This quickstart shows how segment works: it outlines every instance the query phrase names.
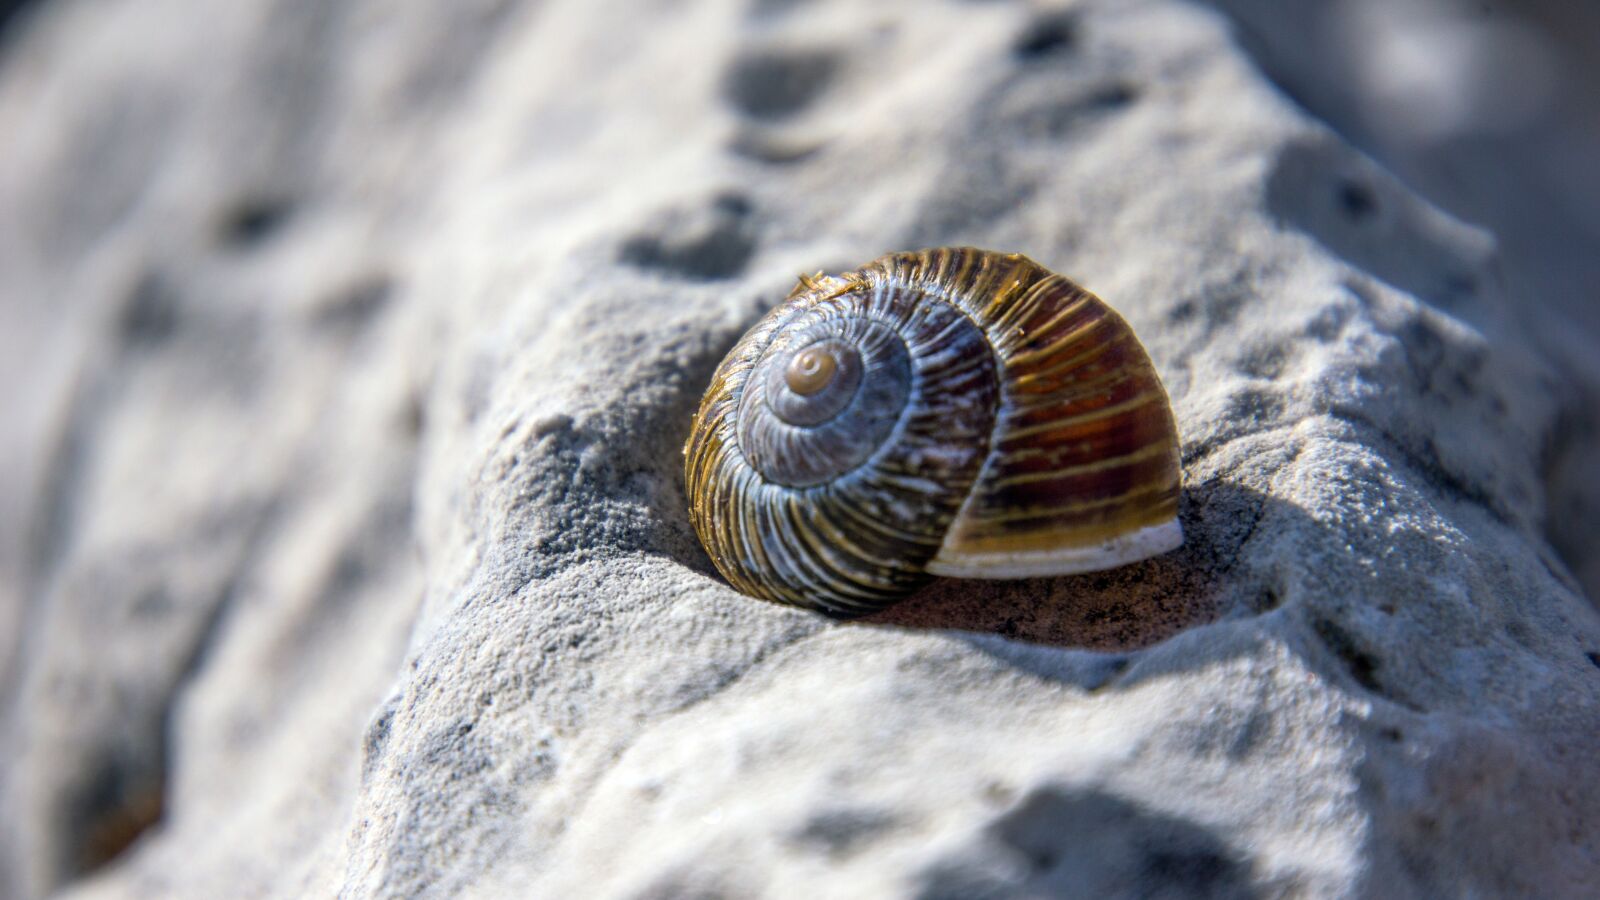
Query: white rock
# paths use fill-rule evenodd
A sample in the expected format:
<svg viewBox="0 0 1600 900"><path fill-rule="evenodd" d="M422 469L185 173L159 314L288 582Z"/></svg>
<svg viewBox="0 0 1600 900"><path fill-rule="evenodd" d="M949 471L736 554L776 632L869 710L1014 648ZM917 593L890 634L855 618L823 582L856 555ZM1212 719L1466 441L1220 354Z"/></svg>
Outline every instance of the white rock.
<svg viewBox="0 0 1600 900"><path fill-rule="evenodd" d="M1586 896L1600 877L1600 618L1544 538L1543 453L1566 394L1524 325L1539 308L1499 288L1493 238L1428 206L1274 91L1207 10L1176 2L1087 1L1061 13L1013 3L820 2L355 4L343 7L148 1L45 7L0 64L0 313L29 397L0 417L4 526L28 544L0 560L3 645L0 895L23 897L409 896L622 897ZM1185 442L1184 548L1116 572L1013 583L942 582L872 622L841 623L740 598L716 578L687 524L679 467L689 416L722 353L803 272L847 268L890 250L953 242L1016 250L1077 279L1124 312L1167 381Z"/></svg>

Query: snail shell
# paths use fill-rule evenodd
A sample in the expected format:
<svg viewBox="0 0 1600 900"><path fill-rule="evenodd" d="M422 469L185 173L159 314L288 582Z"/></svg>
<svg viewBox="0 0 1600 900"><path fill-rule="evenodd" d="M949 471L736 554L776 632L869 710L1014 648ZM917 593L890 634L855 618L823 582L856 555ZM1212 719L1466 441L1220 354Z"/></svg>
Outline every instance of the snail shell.
<svg viewBox="0 0 1600 900"><path fill-rule="evenodd" d="M691 522L717 568L736 589L756 597L848 617L882 609L937 576L1008 579L1106 569L1172 550L1183 541L1176 515L1180 483L1179 448L1169 400L1143 347L1123 319L1095 295L1022 256L959 247L888 255L844 276L807 278L739 341L718 369L699 409L685 451Z"/></svg>

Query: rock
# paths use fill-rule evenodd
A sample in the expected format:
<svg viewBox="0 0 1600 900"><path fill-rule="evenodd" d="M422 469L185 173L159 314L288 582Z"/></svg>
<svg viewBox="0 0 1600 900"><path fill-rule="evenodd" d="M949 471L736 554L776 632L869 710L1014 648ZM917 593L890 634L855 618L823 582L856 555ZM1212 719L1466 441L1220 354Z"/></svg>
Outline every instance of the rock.
<svg viewBox="0 0 1600 900"><path fill-rule="evenodd" d="M1545 0L1489 4L1444 0L1393 4L1375 0L1337 0L1316 4L1287 4L1264 0L1214 0L1234 17L1238 39L1283 89L1351 142L1448 211L1493 231L1496 242L1495 278L1507 294L1539 308L1518 320L1562 382L1562 413L1547 444L1543 470L1548 501L1544 530L1591 598L1600 597L1600 444L1600 305L1593 300L1600 277L1600 170L1572 162L1600 156L1600 93L1588 89L1600 76L1600 56L1594 52L1593 36L1600 33L1600 7ZM1408 291L1449 307L1448 291L1420 283ZM1406 59L1417 60L1428 54L1428 77L1417 77ZM1361 208L1360 193L1348 195Z"/></svg>
<svg viewBox="0 0 1600 900"><path fill-rule="evenodd" d="M4 556L0 894L19 897L258 896L1584 896L1600 876L1600 618L1546 538L1548 454L1573 392L1528 325L1541 308L1499 284L1495 239L1436 210L1270 87L1209 10L1177 2L862 4L830 2L299 5L165 1L40 7L0 65L0 262L8 397L1 437ZM717 579L686 522L678 453L699 395L724 352L805 271L851 267L887 250L950 242L1017 250L1076 278L1120 308L1144 340L1171 393L1185 445L1184 548L1115 572L1006 584L942 582L871 622L841 623L740 598Z"/></svg>

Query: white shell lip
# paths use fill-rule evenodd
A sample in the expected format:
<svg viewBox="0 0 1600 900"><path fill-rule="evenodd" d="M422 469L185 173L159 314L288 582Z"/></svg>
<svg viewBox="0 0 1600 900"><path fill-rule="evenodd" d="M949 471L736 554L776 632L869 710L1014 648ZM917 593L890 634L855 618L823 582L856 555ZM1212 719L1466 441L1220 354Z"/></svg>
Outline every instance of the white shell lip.
<svg viewBox="0 0 1600 900"><path fill-rule="evenodd" d="M1006 579L1066 575L1110 569L1168 552L1180 546L1183 541L1182 530L1177 518L1146 527L1094 545L1043 550L1002 553L952 554L946 545L926 566L927 572L943 577L984 579Z"/></svg>

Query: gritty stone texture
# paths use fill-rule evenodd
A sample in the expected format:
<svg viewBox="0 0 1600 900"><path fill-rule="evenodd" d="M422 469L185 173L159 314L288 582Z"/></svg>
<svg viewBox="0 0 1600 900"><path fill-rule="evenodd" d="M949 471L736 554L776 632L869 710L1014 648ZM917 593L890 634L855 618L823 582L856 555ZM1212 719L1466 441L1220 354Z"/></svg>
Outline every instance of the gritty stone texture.
<svg viewBox="0 0 1600 900"><path fill-rule="evenodd" d="M1278 93L1235 45L1216 12L1177 2L527 2L301 4L130 0L41 7L0 62L0 375L8 393L0 423L0 566L0 896L428 896L547 897L1588 896L1600 873L1600 618L1546 538L1552 453L1573 393L1535 338L1538 302L1504 290L1493 238L1432 208ZM1019 251L1078 280L1120 308L1167 382L1184 442L1183 549L1115 572L1011 583L941 582L871 622L843 623L740 598L717 579L686 522L679 452L700 393L724 352L805 271L846 269L888 251L953 242Z"/></svg>

